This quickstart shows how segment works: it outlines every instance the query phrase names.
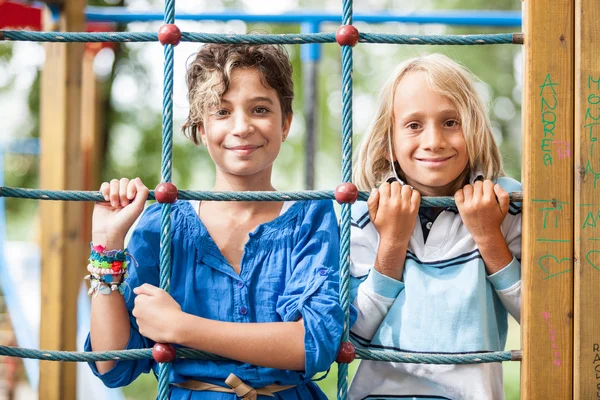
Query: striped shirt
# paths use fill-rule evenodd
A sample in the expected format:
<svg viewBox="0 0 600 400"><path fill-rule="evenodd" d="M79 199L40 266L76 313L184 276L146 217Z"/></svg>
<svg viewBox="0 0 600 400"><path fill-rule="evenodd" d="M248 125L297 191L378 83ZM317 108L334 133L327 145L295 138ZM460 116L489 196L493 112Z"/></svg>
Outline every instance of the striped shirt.
<svg viewBox="0 0 600 400"><path fill-rule="evenodd" d="M492 275L488 275L480 252L455 207L445 208L436 215L430 211L420 211L420 219L409 241L402 281L395 280L381 274L372 267L377 253L379 236L369 217L366 202L357 202L352 209L351 264L351 295L359 316L351 331L352 338L360 344L374 348L420 353L455 353L497 351L504 350L507 333L507 311L519 322L520 313L521 204L510 203L509 213L500 227L514 258L507 266ZM350 399L446 399L475 400L504 398L501 363L462 365L428 365L362 361L350 388ZM502 176L497 182L508 192L522 190L519 182ZM479 176L471 175L470 182L477 180Z"/></svg>

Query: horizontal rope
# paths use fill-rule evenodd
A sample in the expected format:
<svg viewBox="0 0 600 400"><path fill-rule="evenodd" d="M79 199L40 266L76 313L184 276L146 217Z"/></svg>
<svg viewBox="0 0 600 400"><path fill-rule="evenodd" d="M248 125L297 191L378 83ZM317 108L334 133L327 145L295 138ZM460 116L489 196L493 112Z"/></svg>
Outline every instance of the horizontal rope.
<svg viewBox="0 0 600 400"><path fill-rule="evenodd" d="M79 362L111 361L124 360L139 360L152 358L152 349L141 349L110 351L83 352L71 351L59 351L32 349L9 346L0 346L0 356L6 356L33 359L52 361ZM216 361L225 359L206 352L187 348L176 348L176 358L185 359L211 360Z"/></svg>
<svg viewBox="0 0 600 400"><path fill-rule="evenodd" d="M177 197L182 200L221 201L280 201L303 200L331 200L335 199L334 191L330 190L316 191L300 191L292 192L270 191L224 192L180 190ZM103 202L104 198L99 191L72 191L68 190L56 191L37 189L30 189L7 187L0 187L0 197L45 200L76 201L92 201ZM453 197L431 197L422 197L421 203L422 207L446 207L455 205ZM512 202L523 202L523 192L514 192L509 194ZM362 191L357 199L364 201L368 199L370 192ZM154 191L150 191L148 200L155 200Z"/></svg>
<svg viewBox="0 0 600 400"><path fill-rule="evenodd" d="M158 42L158 34L155 32L44 32L22 31L15 31L7 30L5 31L0 31L0 40L20 41L41 42L133 42Z"/></svg>
<svg viewBox="0 0 600 400"><path fill-rule="evenodd" d="M321 43L331 43L335 42L335 33L318 33L296 34L219 34L201 33L183 32L181 42L188 42L212 43L229 44L236 44L240 43L247 44L298 44Z"/></svg>
<svg viewBox="0 0 600 400"><path fill-rule="evenodd" d="M367 43L418 45L478 45L522 43L522 34L505 33L499 34L453 35L407 35L372 33L360 33L360 42ZM158 34L154 32L39 32L8 30L0 32L0 40L46 42L158 42ZM255 44L292 44L335 43L335 33L280 34L218 34L183 32L181 40L185 42L194 42L232 44L242 43Z"/></svg>
<svg viewBox="0 0 600 400"><path fill-rule="evenodd" d="M471 364L506 361L521 361L521 351L511 351L457 354L421 354L381 350L372 350L362 347L356 347L357 359L409 363L440 364ZM0 346L0 356L4 356L51 361L78 362L112 361L123 360L139 360L152 358L152 349L141 349L110 351L80 352L72 351L58 351L23 348L11 346ZM189 348L176 348L176 359L188 359L221 361L227 359L212 354Z"/></svg>
<svg viewBox="0 0 600 400"><path fill-rule="evenodd" d="M359 42L364 43L394 44L415 45L480 45L503 44L522 44L522 35L509 33L497 34L461 35L417 35L395 34L382 34L361 33Z"/></svg>
<svg viewBox="0 0 600 400"><path fill-rule="evenodd" d="M431 354L402 352L386 350L375 350L362 347L356 347L356 354L358 359L404 363L435 364L475 364L495 362L514 361L520 361L522 357L521 351L507 351L457 354Z"/></svg>

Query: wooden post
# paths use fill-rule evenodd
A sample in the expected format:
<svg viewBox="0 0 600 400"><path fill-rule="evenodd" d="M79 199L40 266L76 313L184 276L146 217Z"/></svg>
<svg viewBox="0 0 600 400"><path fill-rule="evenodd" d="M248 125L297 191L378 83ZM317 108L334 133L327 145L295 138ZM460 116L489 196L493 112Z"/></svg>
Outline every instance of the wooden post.
<svg viewBox="0 0 600 400"><path fill-rule="evenodd" d="M104 97L102 93L101 86L95 74L93 65L97 51L86 48L83 55L82 76L81 105L81 149L83 169L82 185L84 190L98 190L100 185L100 173L104 150L104 142L103 138L105 125L104 104ZM82 231L82 240L88 244L91 240L91 230L92 212L94 203L87 202L83 204Z"/></svg>
<svg viewBox="0 0 600 400"><path fill-rule="evenodd" d="M523 157L523 176L525 197L523 205L522 306L521 327L524 354L521 369L521 399L572 399L573 295L573 159L570 154L573 143L573 95L574 33L573 26L574 6L571 0L524 0L525 59Z"/></svg>
<svg viewBox="0 0 600 400"><path fill-rule="evenodd" d="M41 201L40 206L42 221L41 249L42 253L40 347L44 349L65 350L76 350L77 295L85 272L85 257L82 250L81 233L82 206L78 202ZM41 133L40 188L56 190L71 189L81 190L80 122L81 76L83 44L66 44L50 43L45 46L46 58L42 76L40 129ZM76 369L74 363L41 361L40 366L39 397L48 400L76 400ZM59 27L60 31L84 31L84 0L66 0L62 6Z"/></svg>
<svg viewBox="0 0 600 400"><path fill-rule="evenodd" d="M575 15L575 158L576 162L575 181L576 194L575 199L575 254L576 260L574 277L575 283L574 370L574 399L600 399L600 309L597 303L598 289L600 285L600 186L600 143L598 139L600 135L600 64L597 59L600 52L600 28L597 23L600 16L600 3L596 0L577 0Z"/></svg>

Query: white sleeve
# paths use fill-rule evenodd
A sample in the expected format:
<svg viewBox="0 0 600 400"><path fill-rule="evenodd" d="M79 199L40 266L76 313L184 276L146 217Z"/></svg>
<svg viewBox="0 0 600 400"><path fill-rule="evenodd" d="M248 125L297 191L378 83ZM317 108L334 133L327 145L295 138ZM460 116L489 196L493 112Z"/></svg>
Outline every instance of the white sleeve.
<svg viewBox="0 0 600 400"><path fill-rule="evenodd" d="M514 317L517 322L520 322L521 288L521 267L520 263L521 253L522 216L519 209L517 213L512 203L510 208L515 214L509 214L505 220L502 226L506 242L513 256L513 260L503 269L488 277L505 308Z"/></svg>
<svg viewBox="0 0 600 400"><path fill-rule="evenodd" d="M379 240L377 231L368 218L366 206L362 215L355 215L356 209L353 209L353 216L351 230L350 274L351 278L351 299L358 314L357 319L351 330L353 335L365 340L370 341L378 329L397 296L404 288L403 282L398 281L381 274L373 268Z"/></svg>

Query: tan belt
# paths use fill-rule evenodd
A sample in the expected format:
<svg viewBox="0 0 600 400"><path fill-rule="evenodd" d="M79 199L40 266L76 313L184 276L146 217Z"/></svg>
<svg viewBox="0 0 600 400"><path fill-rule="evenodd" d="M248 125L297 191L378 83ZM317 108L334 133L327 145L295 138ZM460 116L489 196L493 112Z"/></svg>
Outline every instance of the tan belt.
<svg viewBox="0 0 600 400"><path fill-rule="evenodd" d="M245 383L234 374L232 372L224 382L230 387L228 388L204 382L194 380L190 380L180 383L175 383L172 385L195 391L209 391L229 393L234 393L240 398L248 400L256 400L258 395L264 395L274 397L274 393L280 392L294 387L297 385L279 385L273 384L257 389L255 389Z"/></svg>

